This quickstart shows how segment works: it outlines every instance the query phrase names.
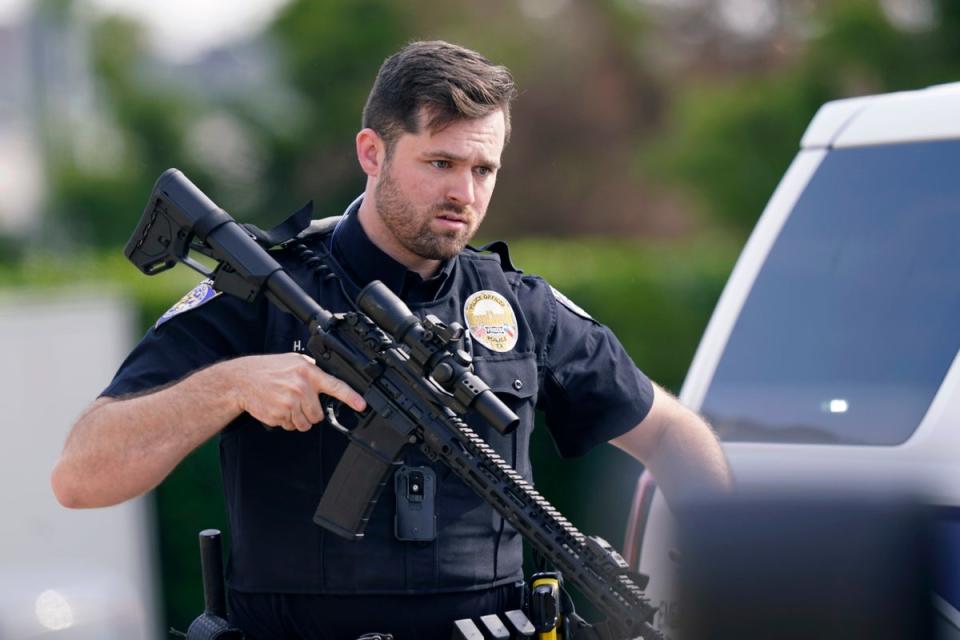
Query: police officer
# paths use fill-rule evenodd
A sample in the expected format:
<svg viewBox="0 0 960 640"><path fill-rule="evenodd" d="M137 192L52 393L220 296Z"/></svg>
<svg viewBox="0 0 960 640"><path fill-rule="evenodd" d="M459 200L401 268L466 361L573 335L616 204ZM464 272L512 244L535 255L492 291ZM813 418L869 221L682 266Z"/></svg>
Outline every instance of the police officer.
<svg viewBox="0 0 960 640"><path fill-rule="evenodd" d="M346 443L341 434L324 426L319 394L335 397L356 412L366 408L361 395L323 371L304 352L306 329L263 299L251 304L218 293L204 282L159 319L119 369L112 383L75 423L51 480L60 503L75 508L111 505L152 490L191 450L218 433L230 526L229 601L232 619L253 638L351 638L368 631L389 631L401 639L449 637L451 620L494 612L517 604L514 583L521 578L521 541L516 531L440 464L433 464L414 448L404 454L399 483L387 484L361 542L347 542L314 525L311 516ZM669 499L678 501L699 491L725 491L730 483L728 468L710 427L637 369L612 333L542 280L515 270L502 243L485 252L466 247L486 213L510 131L510 103L516 92L510 73L475 52L445 42L416 42L385 60L363 112L363 127L356 137L357 158L367 178L365 191L334 224L285 245L275 256L308 292L332 312L348 310L350 296L373 279L381 280L418 312L465 324L477 372L521 418L521 427L507 437L488 429L480 434L527 478L531 477L528 448L535 407L541 410L561 454L574 457L607 440L641 460L654 474ZM403 523L412 488L428 497L430 516L414 528ZM318 270L309 257L327 246L336 260Z"/></svg>

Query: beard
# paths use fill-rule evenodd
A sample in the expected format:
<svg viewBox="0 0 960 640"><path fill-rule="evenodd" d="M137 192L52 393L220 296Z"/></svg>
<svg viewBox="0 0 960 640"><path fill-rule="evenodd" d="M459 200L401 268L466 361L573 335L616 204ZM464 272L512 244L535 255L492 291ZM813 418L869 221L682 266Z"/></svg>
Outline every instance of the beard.
<svg viewBox="0 0 960 640"><path fill-rule="evenodd" d="M401 191L393 179L387 163L375 188L376 210L385 226L403 247L419 257L435 260L444 260L454 257L462 251L473 236L479 223L478 215L471 209L448 202L436 204L424 212L420 212ZM436 214L444 211L448 211L467 218L465 228L458 230L445 230L438 232L431 229L431 224Z"/></svg>

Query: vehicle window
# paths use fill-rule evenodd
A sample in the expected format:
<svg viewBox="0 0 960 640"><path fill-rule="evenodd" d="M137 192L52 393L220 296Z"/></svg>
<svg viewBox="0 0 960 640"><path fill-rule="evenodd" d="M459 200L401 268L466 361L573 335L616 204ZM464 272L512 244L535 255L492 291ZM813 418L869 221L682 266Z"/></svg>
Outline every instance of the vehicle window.
<svg viewBox="0 0 960 640"><path fill-rule="evenodd" d="M701 408L725 441L892 445L904 442L920 423L960 345L960 140L837 149L828 153L784 225L742 309Z"/></svg>

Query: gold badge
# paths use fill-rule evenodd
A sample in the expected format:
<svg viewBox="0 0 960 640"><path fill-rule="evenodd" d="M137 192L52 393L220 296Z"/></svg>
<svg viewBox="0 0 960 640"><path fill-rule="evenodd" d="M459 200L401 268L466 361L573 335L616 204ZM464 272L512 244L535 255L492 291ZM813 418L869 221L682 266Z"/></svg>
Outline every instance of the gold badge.
<svg viewBox="0 0 960 640"><path fill-rule="evenodd" d="M485 347L495 352L507 352L515 347L518 337L518 326L516 316L510 304L502 294L488 290L483 290L474 293L468 297L464 304L464 319L472 337Z"/></svg>

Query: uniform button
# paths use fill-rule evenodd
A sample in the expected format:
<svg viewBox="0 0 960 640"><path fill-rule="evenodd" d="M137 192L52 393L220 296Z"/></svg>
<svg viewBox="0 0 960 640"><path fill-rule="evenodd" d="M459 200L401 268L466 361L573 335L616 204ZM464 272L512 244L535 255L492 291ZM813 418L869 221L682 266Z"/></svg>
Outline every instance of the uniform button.
<svg viewBox="0 0 960 640"><path fill-rule="evenodd" d="M522 389L523 385L523 381L519 379L515 379L513 383L513 387L518 391Z"/></svg>

